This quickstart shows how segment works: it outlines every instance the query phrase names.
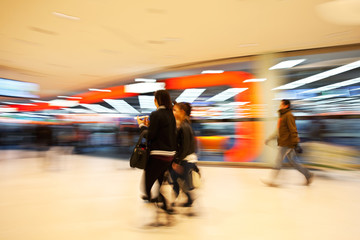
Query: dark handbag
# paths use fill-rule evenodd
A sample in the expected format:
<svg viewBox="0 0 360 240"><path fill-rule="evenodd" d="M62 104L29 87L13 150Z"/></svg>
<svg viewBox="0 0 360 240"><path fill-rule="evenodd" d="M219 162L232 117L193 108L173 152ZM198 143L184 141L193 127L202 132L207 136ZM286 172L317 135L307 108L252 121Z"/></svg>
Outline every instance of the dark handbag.
<svg viewBox="0 0 360 240"><path fill-rule="evenodd" d="M134 168L145 169L148 158L148 150L146 140L148 130L143 130L139 137L139 139L136 144L132 153L130 160L130 167Z"/></svg>

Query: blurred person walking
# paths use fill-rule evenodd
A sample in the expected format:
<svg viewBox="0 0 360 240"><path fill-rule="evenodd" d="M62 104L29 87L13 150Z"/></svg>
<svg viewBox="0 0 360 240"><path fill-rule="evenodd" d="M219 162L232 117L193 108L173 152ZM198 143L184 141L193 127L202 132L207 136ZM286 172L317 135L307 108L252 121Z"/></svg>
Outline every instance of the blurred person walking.
<svg viewBox="0 0 360 240"><path fill-rule="evenodd" d="M159 90L155 92L155 100L154 100L157 110L151 113L149 119L147 118L142 119L138 117L137 120L142 132L143 131L148 128L147 143L149 150L149 158L145 168L145 191L146 195L142 199L152 202L156 201L162 204L161 208L169 213L169 211L165 197L160 192L160 188L164 179L164 174L169 168L176 152L176 122L172 110L172 102L169 93L165 90ZM159 188L158 198L156 199L151 197L151 189L156 180L158 180Z"/></svg>
<svg viewBox="0 0 360 240"><path fill-rule="evenodd" d="M283 161L287 157L291 165L305 176L306 180L305 185L310 185L313 179L313 174L307 169L300 164L296 155L295 148L298 144L300 140L298 136L297 128L295 122L295 118L291 111L291 104L289 100L283 99L280 104L279 111L279 116L277 130L273 135L266 139L265 144L267 144L272 140L277 138L278 146L278 156L277 156L274 168L269 180L261 180L266 184L270 186L277 186L276 179L281 169Z"/></svg>
<svg viewBox="0 0 360 240"><path fill-rule="evenodd" d="M177 124L177 151L172 164L172 168L170 170L170 174L172 179L174 194L175 192L175 198L179 197L180 189L184 192L187 197L187 202L181 205L184 207L191 207L193 203L194 199L191 193L194 187L192 186L191 179L191 171L199 172L199 170L195 163L197 162L196 147L196 141L194 135L193 130L190 123L191 105L188 103L183 102L174 104L173 111ZM184 184L178 184L180 179Z"/></svg>

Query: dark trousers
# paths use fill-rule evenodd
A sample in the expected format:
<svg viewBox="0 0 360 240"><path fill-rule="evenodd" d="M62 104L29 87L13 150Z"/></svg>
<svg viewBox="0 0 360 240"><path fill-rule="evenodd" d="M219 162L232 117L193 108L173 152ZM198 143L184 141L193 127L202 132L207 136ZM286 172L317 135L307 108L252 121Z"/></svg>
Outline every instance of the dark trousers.
<svg viewBox="0 0 360 240"><path fill-rule="evenodd" d="M183 192L187 195L188 199L188 203L194 202L193 201L193 199L189 191L192 190L190 186L190 171L194 170L198 171L196 164L189 162L185 161L181 161L180 164L183 168L183 172L184 173L180 174L176 172L171 168L170 170L170 174L172 179L173 185L173 189L175 193L175 195L177 198L180 192L180 186L178 182L179 177L180 179L184 180Z"/></svg>
<svg viewBox="0 0 360 240"><path fill-rule="evenodd" d="M168 170L171 164L173 158L172 156L150 155L149 160L146 166L145 171L145 190L147 195L150 200L151 198L151 189L157 179L159 183L159 186L161 186L163 181L165 172ZM159 196L161 196L160 193Z"/></svg>

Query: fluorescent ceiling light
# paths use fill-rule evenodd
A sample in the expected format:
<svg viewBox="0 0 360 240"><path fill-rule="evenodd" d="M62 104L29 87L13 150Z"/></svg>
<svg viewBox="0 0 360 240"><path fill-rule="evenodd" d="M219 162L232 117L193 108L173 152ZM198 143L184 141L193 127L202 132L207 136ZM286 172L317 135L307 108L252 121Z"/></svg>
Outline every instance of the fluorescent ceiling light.
<svg viewBox="0 0 360 240"><path fill-rule="evenodd" d="M81 104L81 106L83 106L95 112L100 113L116 113L116 111L105 107L100 105L101 104Z"/></svg>
<svg viewBox="0 0 360 240"><path fill-rule="evenodd" d="M130 93L143 93L154 92L165 88L165 83L161 82L157 82L153 83L137 83L133 84L125 85L125 90L123 91Z"/></svg>
<svg viewBox="0 0 360 240"><path fill-rule="evenodd" d="M123 100L118 100L106 99L102 99L116 109L118 112L123 113L135 114L139 114L139 112L134 108L133 107Z"/></svg>
<svg viewBox="0 0 360 240"><path fill-rule="evenodd" d="M111 92L111 90L107 89L101 89L89 88L89 91L93 91L104 92Z"/></svg>
<svg viewBox="0 0 360 240"><path fill-rule="evenodd" d="M209 101L224 101L248 89L249 88L230 88L208 99L206 100Z"/></svg>
<svg viewBox="0 0 360 240"><path fill-rule="evenodd" d="M262 82L268 80L265 78L261 78L259 79L248 79L242 82L245 82L243 83L248 82Z"/></svg>
<svg viewBox="0 0 360 240"><path fill-rule="evenodd" d="M4 113L13 112L17 112L18 109L16 108L2 107L0 108L0 112Z"/></svg>
<svg viewBox="0 0 360 240"><path fill-rule="evenodd" d="M200 73L202 74L211 74L222 73L225 71L223 70L205 70Z"/></svg>
<svg viewBox="0 0 360 240"><path fill-rule="evenodd" d="M141 78L137 78L136 77L135 82L156 82L156 79L151 79Z"/></svg>
<svg viewBox="0 0 360 240"><path fill-rule="evenodd" d="M141 95L137 97L139 98L138 99L140 104L140 108L145 109L156 109L155 103L154 102L154 98L156 97L152 96L147 96Z"/></svg>
<svg viewBox="0 0 360 240"><path fill-rule="evenodd" d="M275 88L271 90L286 89L291 89L295 88L317 81L321 80L325 78L339 74L356 68L360 67L360 60L359 60L352 63L323 72L313 75L309 77L292 82Z"/></svg>
<svg viewBox="0 0 360 240"><path fill-rule="evenodd" d="M360 90L360 88L356 88L354 89L350 89L350 91L353 91Z"/></svg>
<svg viewBox="0 0 360 240"><path fill-rule="evenodd" d="M54 15L64 18L72 20L80 20L80 18L78 17L76 17L64 14L63 13L53 12Z"/></svg>
<svg viewBox="0 0 360 240"><path fill-rule="evenodd" d="M176 98L176 102L186 102L191 103L195 101L206 89L186 89Z"/></svg>
<svg viewBox="0 0 360 240"><path fill-rule="evenodd" d="M82 97L78 97L64 96L56 96L59 98L74 99L82 99Z"/></svg>
<svg viewBox="0 0 360 240"><path fill-rule="evenodd" d="M281 62L275 65L270 68L269 69L269 70L280 69L284 69L291 68L305 61L307 59L300 59L296 60L289 60Z"/></svg>
<svg viewBox="0 0 360 240"><path fill-rule="evenodd" d="M314 89L308 90L301 93L316 93L320 92L334 89L346 86L355 84L360 82L360 78L356 78L354 79L348 80L325 86Z"/></svg>
<svg viewBox="0 0 360 240"><path fill-rule="evenodd" d="M4 104L11 105L16 105L31 106L36 106L36 104L26 103L22 103L8 102L3 102Z"/></svg>
<svg viewBox="0 0 360 240"><path fill-rule="evenodd" d="M341 96L345 94L326 94L328 95L323 95L315 97L304 99L301 100L303 101L314 101L322 99L331 98Z"/></svg>
<svg viewBox="0 0 360 240"><path fill-rule="evenodd" d="M40 103L48 103L48 101L38 100L31 100L29 101Z"/></svg>
<svg viewBox="0 0 360 240"><path fill-rule="evenodd" d="M57 100L52 100L48 102L50 106L68 107L74 107L78 105L79 105L79 101L68 100L64 100L56 99Z"/></svg>
<svg viewBox="0 0 360 240"><path fill-rule="evenodd" d="M245 105L249 103L250 102L230 102L232 103L225 104L223 105L237 106Z"/></svg>
<svg viewBox="0 0 360 240"><path fill-rule="evenodd" d="M330 103L343 101L353 99L351 98L339 98L337 99L327 100L316 102L314 102L315 106L317 104L325 104Z"/></svg>

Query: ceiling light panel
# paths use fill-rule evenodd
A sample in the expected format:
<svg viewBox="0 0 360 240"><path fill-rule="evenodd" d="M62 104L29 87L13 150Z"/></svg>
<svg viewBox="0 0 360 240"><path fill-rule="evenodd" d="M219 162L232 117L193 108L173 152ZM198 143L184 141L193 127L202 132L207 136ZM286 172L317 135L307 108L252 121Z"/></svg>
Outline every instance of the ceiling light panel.
<svg viewBox="0 0 360 240"><path fill-rule="evenodd" d="M269 70L282 69L286 69L291 68L305 61L307 59L300 59L296 60L289 60L281 62L275 65L270 68L269 69Z"/></svg>
<svg viewBox="0 0 360 240"><path fill-rule="evenodd" d="M185 89L176 100L176 102L186 102L191 103L195 101L206 89Z"/></svg>
<svg viewBox="0 0 360 240"><path fill-rule="evenodd" d="M48 102L50 106L68 107L74 107L80 104L79 103L78 101L69 100L65 100L55 99L57 100L52 100Z"/></svg>
<svg viewBox="0 0 360 240"><path fill-rule="evenodd" d="M215 74L222 73L225 71L223 70L205 70L200 73L202 74Z"/></svg>
<svg viewBox="0 0 360 240"><path fill-rule="evenodd" d="M325 78L339 74L360 67L360 60L349 64L339 67L323 72L313 75L309 77L292 82L275 88L272 90L287 89L293 89L310 83L321 80Z"/></svg>
<svg viewBox="0 0 360 240"><path fill-rule="evenodd" d="M100 113L116 113L116 111L105 107L100 105L101 104L81 104L81 106L85 107L95 112Z"/></svg>
<svg viewBox="0 0 360 240"><path fill-rule="evenodd" d="M124 91L128 93L145 93L154 92L165 88L165 83L161 82L157 82L153 83L138 83L126 85Z"/></svg>
<svg viewBox="0 0 360 240"><path fill-rule="evenodd" d="M224 101L230 98L235 96L240 93L248 89L249 88L230 88L208 99L207 101Z"/></svg>
<svg viewBox="0 0 360 240"><path fill-rule="evenodd" d="M89 91L93 91L104 92L111 92L111 90L107 89L101 89L89 88Z"/></svg>
<svg viewBox="0 0 360 240"><path fill-rule="evenodd" d="M324 91L332 90L333 89L340 88L346 86L352 85L360 82L360 78L356 78L354 79L348 80L325 86L314 89L308 90L301 93L316 93Z"/></svg>
<svg viewBox="0 0 360 240"><path fill-rule="evenodd" d="M118 100L106 99L102 99L106 102L113 107L119 112L122 113L135 114L139 114L139 112L134 108L126 102L123 100Z"/></svg>
<svg viewBox="0 0 360 240"><path fill-rule="evenodd" d="M268 80L265 78L260 78L258 79L248 79L242 82L245 82L243 83L250 82L262 82Z"/></svg>
<svg viewBox="0 0 360 240"><path fill-rule="evenodd" d="M151 79L141 78L137 78L136 77L135 82L148 82L152 83L156 82L156 79Z"/></svg>
<svg viewBox="0 0 360 240"><path fill-rule="evenodd" d="M304 99L301 101L314 101L322 99L331 98L345 95L343 94L326 94L328 95L323 95L315 97Z"/></svg>
<svg viewBox="0 0 360 240"><path fill-rule="evenodd" d="M141 96L142 95L138 96L139 104L140 104L140 108L145 109L156 109L155 103L154 102L154 98L156 97L152 96L145 96L143 95Z"/></svg>

